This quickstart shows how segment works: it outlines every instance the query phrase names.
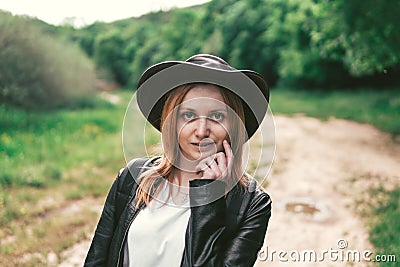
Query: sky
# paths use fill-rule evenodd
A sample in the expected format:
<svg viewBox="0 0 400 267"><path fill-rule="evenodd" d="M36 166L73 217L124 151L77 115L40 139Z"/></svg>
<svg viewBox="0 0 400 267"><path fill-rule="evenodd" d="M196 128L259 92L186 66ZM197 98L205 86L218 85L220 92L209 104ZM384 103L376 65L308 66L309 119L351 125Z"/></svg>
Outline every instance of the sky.
<svg viewBox="0 0 400 267"><path fill-rule="evenodd" d="M139 16L152 11L167 10L174 7L185 7L209 2L211 0L0 0L0 9L8 11L14 14L32 16L51 24L58 25L65 23L67 18L75 18L75 25L77 27L90 24L96 21L100 21L109 22L126 18Z"/></svg>

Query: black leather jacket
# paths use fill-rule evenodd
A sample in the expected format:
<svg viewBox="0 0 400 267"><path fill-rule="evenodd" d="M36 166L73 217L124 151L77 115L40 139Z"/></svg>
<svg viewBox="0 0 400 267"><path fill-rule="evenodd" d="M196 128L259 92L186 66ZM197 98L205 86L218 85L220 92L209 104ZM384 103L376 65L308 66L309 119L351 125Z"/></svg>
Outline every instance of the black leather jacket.
<svg viewBox="0 0 400 267"><path fill-rule="evenodd" d="M271 215L271 201L269 195L257 187L255 181L251 180L249 187L245 190L237 184L224 198L225 183L217 180L213 187L201 187L205 190L195 190L195 194L190 191L190 203L204 203L212 194L217 194L222 197L206 205L191 207L191 212L185 236L185 246L181 263L181 267L198 267L202 266L213 267L231 266L229 267L253 266L257 258L257 253L262 247L269 219ZM118 222L114 218L114 213L116 206L117 190L119 181L118 176L109 192L93 240L85 261L85 266L128 266L126 238L130 225L142 207L135 208L136 198L132 195L127 207L122 213ZM190 181L190 189L211 183L213 179L200 179ZM136 191L137 185L136 183L132 191Z"/></svg>

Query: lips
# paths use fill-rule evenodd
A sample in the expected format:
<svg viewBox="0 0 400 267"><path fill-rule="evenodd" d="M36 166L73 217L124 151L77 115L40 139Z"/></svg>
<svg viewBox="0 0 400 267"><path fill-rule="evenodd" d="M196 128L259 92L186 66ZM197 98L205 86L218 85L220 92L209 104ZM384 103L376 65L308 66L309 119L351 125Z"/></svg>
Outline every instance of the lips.
<svg viewBox="0 0 400 267"><path fill-rule="evenodd" d="M201 147L205 147L213 144L215 143L190 143L193 145Z"/></svg>
<svg viewBox="0 0 400 267"><path fill-rule="evenodd" d="M199 147L203 147L201 148L206 147L207 147L215 145L215 144L214 142L210 142L204 143L206 142L203 142L199 143L190 143L193 145Z"/></svg>

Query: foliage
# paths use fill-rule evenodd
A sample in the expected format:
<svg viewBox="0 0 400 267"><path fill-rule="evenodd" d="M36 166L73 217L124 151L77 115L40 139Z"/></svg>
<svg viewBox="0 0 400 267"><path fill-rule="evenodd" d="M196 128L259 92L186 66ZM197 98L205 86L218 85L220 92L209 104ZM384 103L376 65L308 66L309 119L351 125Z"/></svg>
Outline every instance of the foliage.
<svg viewBox="0 0 400 267"><path fill-rule="evenodd" d="M380 14L389 14L390 21L380 15L375 18L382 18L379 25L372 17L363 15L359 10L369 10L366 6L371 4L364 1L350 1L277 0L265 2L271 14L267 14L269 25L265 32L267 47L274 47L279 53L276 63L276 70L282 82L294 85L318 87L352 87L360 85L388 85L399 82L398 76L400 63L399 52L386 47L399 47L400 39L394 35L390 38L380 38L382 26L390 28L399 26L398 20L394 19L392 13L400 11L399 4L394 2L386 3L376 3L376 1L367 1L379 6ZM367 29L376 29L377 35L371 31L365 31L354 27L353 23L349 18L356 19ZM375 44L380 43L383 49ZM370 10L377 10L375 7ZM372 12L376 15L375 11L367 11Z"/></svg>
<svg viewBox="0 0 400 267"><path fill-rule="evenodd" d="M322 88L351 88L359 86L392 86L400 83L400 33L396 30L400 25L397 15L400 11L400 2L396 0L381 2L370 0L365 1L325 0L318 1L312 0L214 0L202 6L152 13L136 18L131 18L110 23L95 23L81 29L76 29L67 25L56 27L47 25L42 22L34 22L47 37L24 42L41 44L24 49L34 63L14 64L12 73L25 73L22 80L33 81L31 89L38 95L43 95L41 87L36 84L43 76L49 80L51 76L61 80L61 75L39 75L42 71L46 73L47 67L36 68L34 72L27 69L52 61L56 53L61 57L66 53L54 52L53 43L57 43L54 38L71 41L78 45L97 63L97 72L101 77L106 69L105 77L113 79L123 86L136 86L140 74L149 66L162 60L184 60L195 53L212 53L221 56L237 68L256 70L265 76L270 86L275 86L278 82L283 85ZM7 89L3 89L2 97L10 92L17 92L16 83L7 81ZM79 70L78 80L81 87L89 78L81 77L86 73ZM10 61L21 62L21 57L7 55ZM78 56L69 55L65 58L71 61ZM75 86L68 86L79 91L84 91ZM69 44L66 50L75 50ZM67 67L68 72L78 69ZM62 99L52 94L52 99ZM85 61L83 56L79 55L80 61ZM55 37L47 41L49 35ZM42 49L36 47L46 47L46 52Z"/></svg>
<svg viewBox="0 0 400 267"><path fill-rule="evenodd" d="M129 78L129 59L125 53L126 41L122 35L121 31L112 30L98 35L95 40L94 45L94 52L95 50L94 58L97 66L106 68L113 74L113 78L120 84L126 84Z"/></svg>
<svg viewBox="0 0 400 267"><path fill-rule="evenodd" d="M199 18L204 14L201 12L195 12L191 10L179 9L174 11L171 19L168 24L163 30L162 34L162 38L166 43L167 53L177 60L184 60L195 54L200 52L200 49L204 41L198 37L202 36L198 33L202 31Z"/></svg>
<svg viewBox="0 0 400 267"><path fill-rule="evenodd" d="M313 40L327 57L340 59L341 58L351 74L358 76L368 74L372 74L377 71L380 72L391 66L398 64L400 57L398 48L400 44L400 32L395 29L399 26L398 17L400 9L400 1L396 0L390 0L382 3L372 0L355 0L351 1L343 0L330 1L326 0L319 3L317 18L320 23L316 24Z"/></svg>
<svg viewBox="0 0 400 267"><path fill-rule="evenodd" d="M398 237L400 226L400 189L395 189L388 192L384 192L388 197L388 201L378 206L373 208L374 215L378 217L379 219L373 226L370 231L370 239L377 249L377 254L386 256L391 255L395 255L396 261L381 262L379 266L394 266L399 266L396 263L400 254L400 240Z"/></svg>
<svg viewBox="0 0 400 267"><path fill-rule="evenodd" d="M237 68L253 69L263 74L271 86L275 85L278 81L284 84L318 87L352 87L364 85L373 86L400 84L400 44L399 21L396 16L400 11L400 2L396 0L381 2L370 0L365 1L327 0L318 1L312 0L214 0L202 6L148 14L139 18L133 18L108 24L93 24L79 31L74 37L90 55L100 55L105 49L108 59L105 65L122 85L136 85L137 77L150 65L162 60L183 60L196 53L214 53L226 59ZM109 42L99 42L105 35L119 36L119 41L113 40L118 48L109 49ZM119 78L122 71L124 79Z"/></svg>
<svg viewBox="0 0 400 267"><path fill-rule="evenodd" d="M98 22L96 22L92 24L81 30L74 32L74 34L70 36L71 40L79 43L79 44L82 48L87 54L88 56L93 57L94 55L94 46L96 37L103 32L105 32L107 28L108 28L106 24Z"/></svg>
<svg viewBox="0 0 400 267"><path fill-rule="evenodd" d="M270 17L271 13L267 4L260 0L253 1L238 1L233 4L224 12L224 16L220 16L217 28L223 33L222 38L221 51L220 53L223 57L228 58L232 65L238 68L245 69L253 69L263 74L267 79L270 85L276 84L277 78L276 64L278 59L278 53L273 39L269 39L267 35L267 30L270 29L271 21Z"/></svg>
<svg viewBox="0 0 400 267"><path fill-rule="evenodd" d="M150 22L145 22L135 27L131 28L130 40L128 48L128 53L132 60L131 60L129 69L131 74L130 76L129 85L136 86L140 76L145 69L151 65L166 59L166 47L165 43L159 41L159 36L161 36L161 29L154 30L154 25Z"/></svg>
<svg viewBox="0 0 400 267"><path fill-rule="evenodd" d="M69 104L88 95L93 90L95 74L92 63L85 56L76 45L65 43L42 32L39 27L28 18L13 16L7 13L1 12L0 18L0 102L8 102L26 108L43 108L59 106Z"/></svg>

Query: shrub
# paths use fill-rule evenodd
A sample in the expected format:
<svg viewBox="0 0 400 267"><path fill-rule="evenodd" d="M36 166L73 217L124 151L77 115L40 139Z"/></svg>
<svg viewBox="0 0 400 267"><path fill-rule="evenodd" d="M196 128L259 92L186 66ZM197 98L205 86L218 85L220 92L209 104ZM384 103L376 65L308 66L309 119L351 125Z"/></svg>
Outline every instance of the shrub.
<svg viewBox="0 0 400 267"><path fill-rule="evenodd" d="M93 64L78 47L69 43L45 34L41 31L39 26L35 24L33 20L25 17L15 16L0 11L0 102L5 102L25 108L48 108L67 105L85 97L94 89L95 74Z"/></svg>

